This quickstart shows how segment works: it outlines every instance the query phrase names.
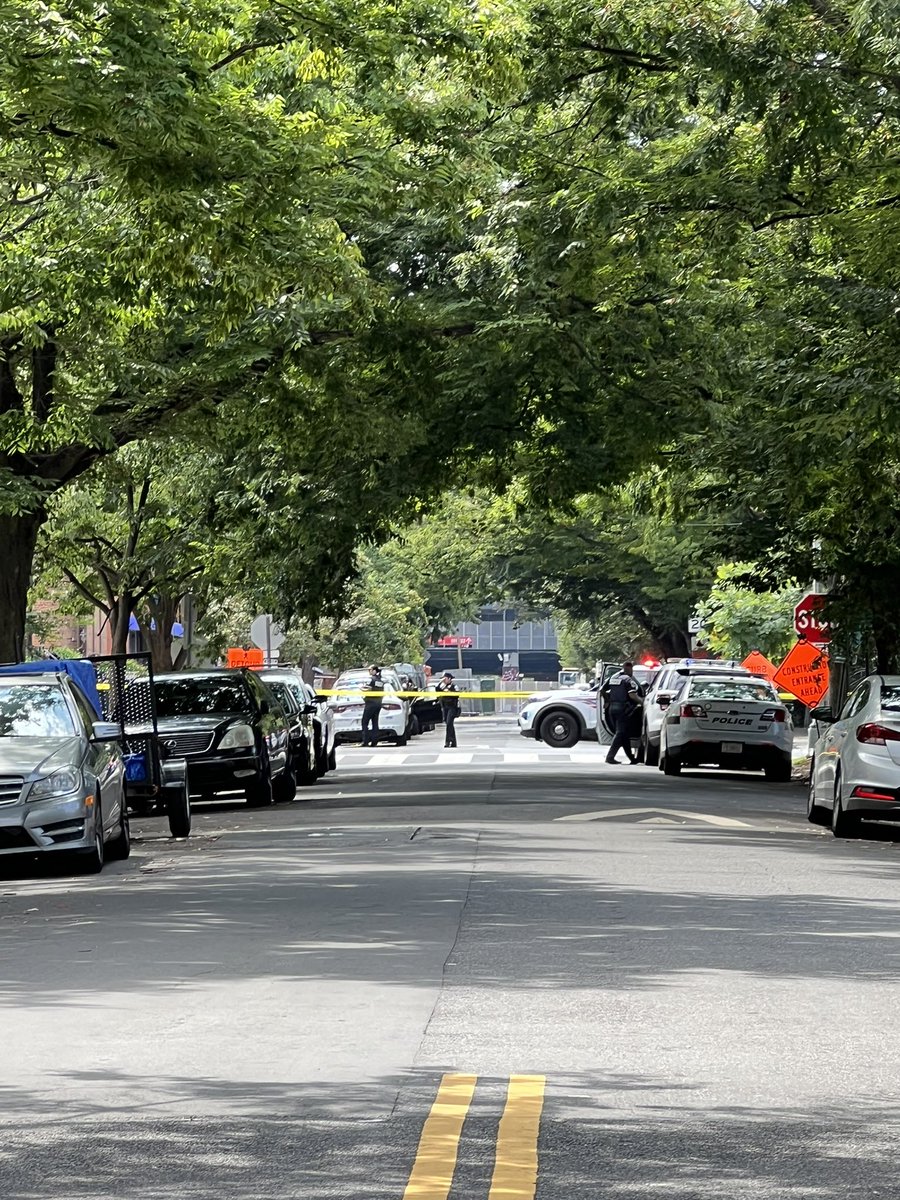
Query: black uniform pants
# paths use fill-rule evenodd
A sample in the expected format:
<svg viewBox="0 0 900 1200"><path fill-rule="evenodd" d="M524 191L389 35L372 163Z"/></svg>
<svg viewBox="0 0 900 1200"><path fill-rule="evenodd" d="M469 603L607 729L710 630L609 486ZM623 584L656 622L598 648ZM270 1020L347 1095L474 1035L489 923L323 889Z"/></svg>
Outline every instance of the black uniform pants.
<svg viewBox="0 0 900 1200"><path fill-rule="evenodd" d="M362 724L362 745L376 745L379 737L379 716L381 705L377 700L374 704L366 700L363 707Z"/></svg>
<svg viewBox="0 0 900 1200"><path fill-rule="evenodd" d="M608 761L614 760L620 749L624 749L629 760L633 760L634 756L631 744L630 726L633 708L614 704L609 706L609 718L614 730L614 736L607 757Z"/></svg>
<svg viewBox="0 0 900 1200"><path fill-rule="evenodd" d="M443 708L443 715L445 726L445 747L456 747L457 745L455 730L455 722L457 714L457 709L455 705L451 708L447 707Z"/></svg>

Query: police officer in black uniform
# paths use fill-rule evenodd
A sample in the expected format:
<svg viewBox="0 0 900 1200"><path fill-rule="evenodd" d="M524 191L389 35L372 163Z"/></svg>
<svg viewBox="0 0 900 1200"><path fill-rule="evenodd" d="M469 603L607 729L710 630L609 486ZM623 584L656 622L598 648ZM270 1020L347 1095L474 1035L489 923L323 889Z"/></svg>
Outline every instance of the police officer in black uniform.
<svg viewBox="0 0 900 1200"><path fill-rule="evenodd" d="M641 687L632 675L633 663L625 662L621 670L613 675L602 689L602 693L607 702L609 719L614 731L614 736L605 762L614 763L619 749L624 749L629 762L633 764L637 761L631 747L630 724L636 708L641 702Z"/></svg>
<svg viewBox="0 0 900 1200"><path fill-rule="evenodd" d="M373 665L369 667L370 677L363 689L365 693L378 692L378 695L365 694L362 719L362 746L373 746L377 745L379 734L379 716L383 701L384 684L379 666Z"/></svg>
<svg viewBox="0 0 900 1200"><path fill-rule="evenodd" d="M441 694L442 715L445 726L445 748L456 748L455 720L460 710L460 703L452 673L446 671L437 685L435 691Z"/></svg>

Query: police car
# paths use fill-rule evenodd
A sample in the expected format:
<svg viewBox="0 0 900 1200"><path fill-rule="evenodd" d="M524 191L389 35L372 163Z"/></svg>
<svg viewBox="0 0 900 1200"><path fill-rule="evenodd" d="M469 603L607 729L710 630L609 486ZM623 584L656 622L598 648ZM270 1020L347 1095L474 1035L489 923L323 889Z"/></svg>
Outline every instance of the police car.
<svg viewBox="0 0 900 1200"><path fill-rule="evenodd" d="M601 726L609 738L613 735L605 714L599 711L598 693L605 682L620 669L620 664L598 663L597 678L592 683L535 693L528 697L518 715L517 722L521 736L544 742L548 747L563 749L573 746L580 740L602 740L597 733ZM634 668L631 674L645 690L652 682L657 666L646 663Z"/></svg>
<svg viewBox="0 0 900 1200"><path fill-rule="evenodd" d="M678 775L684 766L717 766L729 769L764 770L767 780L787 781L791 778L793 738L793 726L789 712L768 680L743 673L729 676L720 671L705 675L695 674L687 679L665 713L661 728L659 769L669 775Z"/></svg>

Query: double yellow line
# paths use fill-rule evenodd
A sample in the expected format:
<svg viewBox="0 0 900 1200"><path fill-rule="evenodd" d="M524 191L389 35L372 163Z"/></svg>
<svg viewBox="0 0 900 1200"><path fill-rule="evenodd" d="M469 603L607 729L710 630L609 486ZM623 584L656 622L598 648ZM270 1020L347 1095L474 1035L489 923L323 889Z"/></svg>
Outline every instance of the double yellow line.
<svg viewBox="0 0 900 1200"><path fill-rule="evenodd" d="M510 1078L504 1110L499 1125L493 1174L488 1200L533 1200L537 1182L538 1160L538 1137L544 1097L545 1077L540 1075L515 1075ZM448 1074L443 1076L436 1098L424 1125L415 1160L402 1200L447 1200L453 1182L463 1125L472 1101L477 1081L474 1075Z"/></svg>

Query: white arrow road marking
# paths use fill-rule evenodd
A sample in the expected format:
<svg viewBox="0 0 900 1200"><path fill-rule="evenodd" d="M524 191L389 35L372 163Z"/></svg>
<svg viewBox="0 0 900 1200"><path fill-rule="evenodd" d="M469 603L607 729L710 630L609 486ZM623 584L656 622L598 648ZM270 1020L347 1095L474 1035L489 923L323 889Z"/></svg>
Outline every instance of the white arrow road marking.
<svg viewBox="0 0 900 1200"><path fill-rule="evenodd" d="M724 828L751 828L748 824L733 818L715 815L656 808L624 808L573 814L555 819L561 822L586 822L623 816L636 816L642 814L653 814L664 817L673 817L689 821L696 821Z"/></svg>

